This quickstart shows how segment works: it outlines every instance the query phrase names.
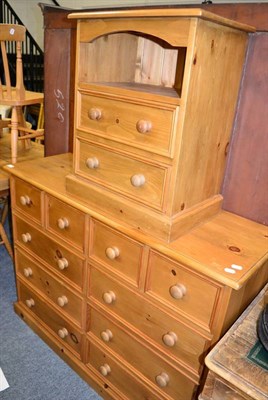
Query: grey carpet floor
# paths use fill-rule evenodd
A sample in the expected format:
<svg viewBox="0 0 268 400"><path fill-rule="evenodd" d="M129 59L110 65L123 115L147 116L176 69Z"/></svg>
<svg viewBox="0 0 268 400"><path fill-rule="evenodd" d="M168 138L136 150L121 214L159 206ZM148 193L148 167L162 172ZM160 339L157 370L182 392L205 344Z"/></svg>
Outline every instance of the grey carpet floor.
<svg viewBox="0 0 268 400"><path fill-rule="evenodd" d="M0 245L0 365L8 382L10 387L0 393L0 400L101 400L101 398L64 362L13 312L13 304L16 299L16 292L13 265L4 247Z"/></svg>

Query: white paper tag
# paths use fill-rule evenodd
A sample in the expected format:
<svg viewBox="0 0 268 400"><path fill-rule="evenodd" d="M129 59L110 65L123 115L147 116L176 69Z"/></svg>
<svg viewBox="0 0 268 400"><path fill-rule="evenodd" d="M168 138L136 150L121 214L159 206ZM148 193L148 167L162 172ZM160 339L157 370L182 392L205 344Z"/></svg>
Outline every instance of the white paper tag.
<svg viewBox="0 0 268 400"><path fill-rule="evenodd" d="M8 382L7 381L1 368L0 369L0 391L2 391L8 388L9 386Z"/></svg>
<svg viewBox="0 0 268 400"><path fill-rule="evenodd" d="M231 267L232 268L236 270L243 270L243 267L239 265L235 264L232 264Z"/></svg>

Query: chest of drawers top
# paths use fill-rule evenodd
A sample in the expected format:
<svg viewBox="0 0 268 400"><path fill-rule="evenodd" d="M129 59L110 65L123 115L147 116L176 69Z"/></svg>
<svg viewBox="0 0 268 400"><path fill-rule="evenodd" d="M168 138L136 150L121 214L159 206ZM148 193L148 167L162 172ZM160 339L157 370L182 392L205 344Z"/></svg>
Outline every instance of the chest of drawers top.
<svg viewBox="0 0 268 400"><path fill-rule="evenodd" d="M76 221L80 218L80 223L74 225L83 232L89 228L84 227L86 215L90 224L96 221L94 230L96 238L100 235L99 245L94 247L94 257L101 258L102 247L111 240L110 247L117 246L126 249L129 257L136 253L135 260L128 259L127 265L135 265L140 257L141 246L148 246L152 252L159 253L198 272L238 290L262 264L268 259L267 244L267 227L228 212L223 211L176 240L169 244L131 228L115 219L110 219L109 210L105 213L95 207L91 208L84 202L66 191L65 178L72 168L72 154L64 154L15 165L11 170L13 175L24 180L17 180L18 194L15 190L18 207L25 214L29 208L21 205L20 200L21 196L31 196L36 207L32 207L33 215L37 215L36 222L40 221L42 215L47 212L47 230L55 235L64 235L63 239L74 246L80 251L83 247L82 234L71 229L66 233L51 221L58 221L65 217ZM161 261L159 271L166 271ZM49 201L44 201L44 192L48 195ZM135 275L128 278L135 280ZM41 213L43 203L45 208ZM93 244L93 236L90 240ZM10 170L7 165L6 170Z"/></svg>

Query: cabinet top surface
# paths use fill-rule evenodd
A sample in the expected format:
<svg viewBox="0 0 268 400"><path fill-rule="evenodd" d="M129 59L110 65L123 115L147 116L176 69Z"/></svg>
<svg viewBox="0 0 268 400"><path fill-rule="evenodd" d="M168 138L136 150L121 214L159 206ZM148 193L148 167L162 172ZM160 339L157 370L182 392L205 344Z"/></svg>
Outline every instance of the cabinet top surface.
<svg viewBox="0 0 268 400"><path fill-rule="evenodd" d="M199 18L215 22L216 23L234 28L248 32L254 32L255 28L249 25L244 24L222 17L218 15L202 9L198 8L144 8L142 9L138 8L132 9L116 9L97 11L92 11L74 12L69 14L68 17L70 19L98 19L131 18L163 18L167 17L190 18Z"/></svg>
<svg viewBox="0 0 268 400"><path fill-rule="evenodd" d="M111 218L108 213L98 212L97 206L92 209L84 202L67 192L65 186L66 175L72 173L72 154L63 154L24 162L17 164L4 166L5 170L66 203L73 206L120 231L142 243L149 245L152 249L161 253L224 285L238 290L268 259L268 227L230 213L223 211L208 221L198 226L169 244L154 238Z"/></svg>

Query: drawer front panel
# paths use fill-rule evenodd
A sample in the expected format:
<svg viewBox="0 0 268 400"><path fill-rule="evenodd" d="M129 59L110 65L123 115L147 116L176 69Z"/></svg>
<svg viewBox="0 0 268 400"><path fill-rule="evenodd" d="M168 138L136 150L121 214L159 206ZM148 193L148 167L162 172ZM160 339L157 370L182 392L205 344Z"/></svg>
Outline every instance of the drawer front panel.
<svg viewBox="0 0 268 400"><path fill-rule="evenodd" d="M27 257L24 253L17 249L16 252L16 265L17 273L22 279L26 279L28 284L30 284L40 291L43 295L47 297L52 301L59 311L65 313L74 320L81 326L82 322L82 298L66 287L66 284L52 276L52 274L40 267L40 262L39 264L31 258Z"/></svg>
<svg viewBox="0 0 268 400"><path fill-rule="evenodd" d="M12 196L12 200L15 202L14 207L27 214L31 219L36 221L37 223L41 223L42 210L41 203L41 191L29 184L19 179L16 178L12 181L14 182L15 196Z"/></svg>
<svg viewBox="0 0 268 400"><path fill-rule="evenodd" d="M157 388L162 390L163 394L168 395L177 400L191 399L191 397L195 384L170 364L165 361L149 348L141 341L139 341L134 338L129 330L125 330L110 321L106 320L106 325L110 327L113 336L108 345L110 349L114 351L128 363L146 377ZM167 376L166 383L163 375L160 375L164 372ZM159 381L164 383L162 387L157 383Z"/></svg>
<svg viewBox="0 0 268 400"><path fill-rule="evenodd" d="M191 272L185 267L173 262L157 253L150 252L148 276L146 287L148 294L162 303L186 316L188 318L197 322L207 328L211 328L213 315L216 305L219 292L219 288L200 276Z"/></svg>
<svg viewBox="0 0 268 400"><path fill-rule="evenodd" d="M23 220L15 216L15 225L14 229L15 237L15 241L29 251L49 264L50 267L62 277L68 279L70 283L82 288L84 268L84 259L73 253L63 246L49 238L43 233L28 224Z"/></svg>
<svg viewBox="0 0 268 400"><path fill-rule="evenodd" d="M81 93L81 110L78 122L78 128L113 140L152 152L167 156L171 156L172 144L172 140L175 135L175 130L174 128L178 112L178 108L169 106L161 107L153 106L149 106L145 104L137 104L130 102L116 100L112 98L97 97L91 94L87 94Z"/></svg>
<svg viewBox="0 0 268 400"><path fill-rule="evenodd" d="M94 220L94 225L93 242L91 247L90 256L93 259L107 266L108 270L113 270L123 278L128 280L136 286L138 286L142 257L142 246L141 244L98 222Z"/></svg>
<svg viewBox="0 0 268 400"><path fill-rule="evenodd" d="M136 159L122 154L116 153L111 149L84 142L85 141L77 141L77 145L79 157L79 164L76 173L88 179L90 179L136 200L147 204L152 207L159 209L163 208L163 198L165 187L167 183L168 173L168 167L162 167L140 161Z"/></svg>
<svg viewBox="0 0 268 400"><path fill-rule="evenodd" d="M91 366L93 366L95 370L97 370L100 375L105 378L109 385L114 385L122 393L128 398L132 400L159 400L160 398L147 387L146 387L139 381L134 377L132 372L128 371L126 367L116 360L111 356L107 354L107 352L95 344L88 341L88 360Z"/></svg>
<svg viewBox="0 0 268 400"><path fill-rule="evenodd" d="M139 295L131 291L127 288L121 285L96 269L92 267L91 271L90 288L90 293L93 298L106 307L107 311L115 313L147 336L149 340L153 340L156 347L160 349L163 353L174 359L174 357L180 362L186 363L191 370L197 375L199 375L201 359L207 343L205 339L177 320L163 312ZM102 318L97 318L96 312L92 308L91 315L91 329L99 338L100 332L108 328ZM115 299L109 303L105 302L111 298L109 297L114 292Z"/></svg>
<svg viewBox="0 0 268 400"><path fill-rule="evenodd" d="M63 344L69 347L69 349L75 352L76 356L80 357L81 349L81 342L82 336L81 332L70 323L57 313L43 300L27 287L18 280L18 285L19 301L25 305L29 311L36 315L56 336Z"/></svg>
<svg viewBox="0 0 268 400"><path fill-rule="evenodd" d="M47 196L48 219L47 224L47 229L58 235L62 238L72 243L72 246L76 246L79 250L84 251L85 220L85 214L82 212L51 196Z"/></svg>

